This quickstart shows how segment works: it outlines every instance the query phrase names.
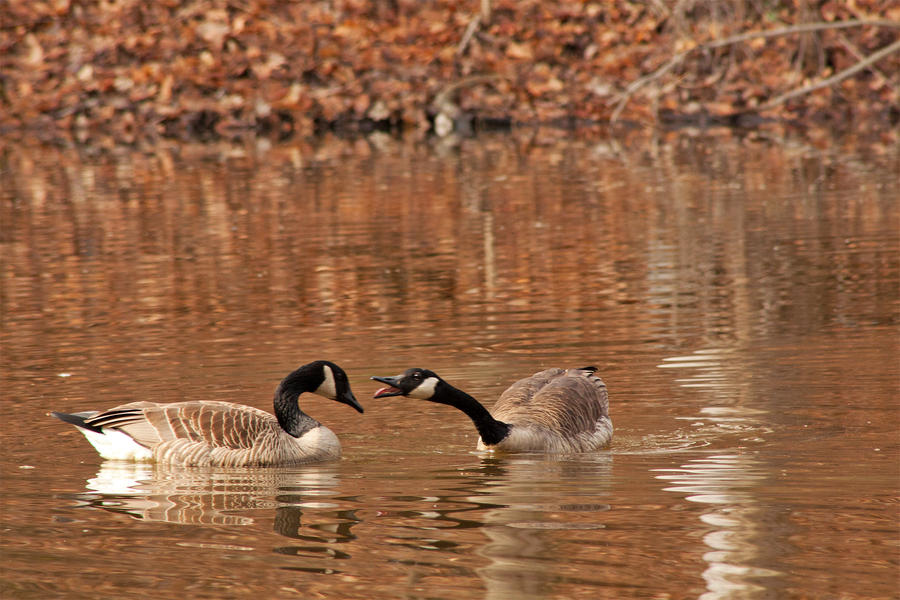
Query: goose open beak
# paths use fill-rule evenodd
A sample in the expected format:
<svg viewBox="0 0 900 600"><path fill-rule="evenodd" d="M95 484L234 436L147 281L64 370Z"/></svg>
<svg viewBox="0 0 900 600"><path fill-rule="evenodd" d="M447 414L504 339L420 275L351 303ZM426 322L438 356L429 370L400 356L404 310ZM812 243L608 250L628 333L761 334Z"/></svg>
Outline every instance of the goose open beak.
<svg viewBox="0 0 900 600"><path fill-rule="evenodd" d="M372 376L371 379L383 383L387 384L388 387L378 389L373 396L373 398L380 398L404 395L404 392L396 387L397 383L401 376L386 377Z"/></svg>

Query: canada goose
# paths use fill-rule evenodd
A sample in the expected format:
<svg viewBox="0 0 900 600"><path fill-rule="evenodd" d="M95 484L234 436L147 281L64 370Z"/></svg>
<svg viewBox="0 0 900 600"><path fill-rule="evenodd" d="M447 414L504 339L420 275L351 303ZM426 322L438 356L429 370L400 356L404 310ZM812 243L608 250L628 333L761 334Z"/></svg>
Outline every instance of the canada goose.
<svg viewBox="0 0 900 600"><path fill-rule="evenodd" d="M339 458L341 451L340 441L331 430L303 412L298 405L298 396L304 392L310 392L351 406L361 413L363 409L352 393L346 373L335 363L319 360L299 367L280 382L274 394L274 415L253 407L227 402L203 400L165 404L144 401L129 403L101 412L93 411L70 414L51 412L53 416L76 426L105 459L157 461L166 464L212 466L262 466L294 464Z"/></svg>
<svg viewBox="0 0 900 600"><path fill-rule="evenodd" d="M500 397L491 413L473 397L447 383L432 371L412 367L396 377L371 377L390 386L378 390L373 397L380 398L400 395L450 405L464 412L474 423L480 435L478 450L493 449L515 452L535 452L556 453L592 451L608 444L612 436L613 428L608 412L608 398L606 386L595 373L596 367L587 367L579 369L549 369L515 382Z"/></svg>

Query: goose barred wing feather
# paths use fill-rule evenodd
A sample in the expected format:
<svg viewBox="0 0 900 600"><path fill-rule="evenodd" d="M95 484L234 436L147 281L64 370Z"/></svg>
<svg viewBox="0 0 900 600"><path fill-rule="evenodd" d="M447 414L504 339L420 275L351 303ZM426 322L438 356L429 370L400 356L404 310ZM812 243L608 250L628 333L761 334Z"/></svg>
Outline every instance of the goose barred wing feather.
<svg viewBox="0 0 900 600"><path fill-rule="evenodd" d="M204 443L216 447L243 449L252 447L262 433L274 432L278 422L272 415L255 408L214 401L194 401L171 404L159 404L151 402L136 402L119 406L96 415L86 420L87 424L97 427L118 429L130 436L139 444L151 448L159 444L176 440Z"/></svg>
<svg viewBox="0 0 900 600"><path fill-rule="evenodd" d="M216 401L196 401L171 404L159 404L151 402L136 402L120 406L91 416L84 421L89 427L119 431L147 450L147 455L131 450L125 458L145 456L163 464L207 466L257 466L295 464L340 457L340 443L332 431L309 418L311 422L302 442L282 429L273 415L252 407ZM105 458L123 458L117 449L108 451L94 444Z"/></svg>
<svg viewBox="0 0 900 600"><path fill-rule="evenodd" d="M275 415L253 407L228 402L205 400L163 404L145 401L131 402L100 412L84 412L72 414L53 412L54 416L77 427L103 458L114 460L151 460L161 464L203 466L254 466L295 464L339 458L341 454L340 442L332 431L302 411L297 403L300 394L310 392L351 406L360 412L364 411L353 396L345 373L338 365L320 359L301 366L283 378L277 388L273 402Z"/></svg>
<svg viewBox="0 0 900 600"><path fill-rule="evenodd" d="M594 368L574 369L565 370L554 368L536 373L530 377L515 382L503 393L491 412L494 417L513 425L538 426L552 430L566 437L574 438L582 434L593 434L601 421L608 421L608 397L605 383L594 372Z"/></svg>

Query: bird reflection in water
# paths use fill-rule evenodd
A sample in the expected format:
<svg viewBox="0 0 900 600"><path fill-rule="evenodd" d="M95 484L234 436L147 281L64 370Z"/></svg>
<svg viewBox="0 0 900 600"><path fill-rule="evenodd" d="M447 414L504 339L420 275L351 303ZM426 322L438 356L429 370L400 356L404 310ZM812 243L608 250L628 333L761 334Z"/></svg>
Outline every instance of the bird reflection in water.
<svg viewBox="0 0 900 600"><path fill-rule="evenodd" d="M327 508L337 505L322 500L336 494L339 481L338 470L322 464L309 467L266 469L183 467L157 464L105 461L95 476L86 481L86 491L77 495L80 505L128 515L147 522L160 522L190 525L248 526L262 519L255 511L274 511L274 531L283 536L296 539L306 539L300 533L302 512L304 507ZM351 538L350 529L354 523L351 515L343 515L351 517L349 521L342 519L335 535L315 539Z"/></svg>
<svg viewBox="0 0 900 600"><path fill-rule="evenodd" d="M481 501L496 504L495 508L483 512L481 530L488 541L477 552L490 562L477 570L486 588L485 598L543 598L570 591L570 579L601 577L601 563L597 563L589 576L579 568L570 573L561 572L558 565L546 558L558 552L566 553L571 550L570 544L584 544L585 536L602 540L602 531L595 536L578 532L604 529L605 514L612 507L601 500L603 495L596 483L611 481L612 453L596 453L589 459L582 455L573 460L549 460L535 455L483 460L482 471L486 477L481 488Z"/></svg>

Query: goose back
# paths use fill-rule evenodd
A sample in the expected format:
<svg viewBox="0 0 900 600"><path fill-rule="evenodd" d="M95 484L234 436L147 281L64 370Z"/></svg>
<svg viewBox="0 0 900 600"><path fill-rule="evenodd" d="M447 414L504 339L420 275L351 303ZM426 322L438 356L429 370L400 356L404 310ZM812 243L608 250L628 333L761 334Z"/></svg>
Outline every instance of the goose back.
<svg viewBox="0 0 900 600"><path fill-rule="evenodd" d="M542 371L513 383L501 396L491 411L493 417L512 426L510 435L495 447L499 449L562 452L580 452L594 450L607 444L612 436L612 425L608 411L608 395L605 383L589 368L568 370L553 368ZM484 444L479 440L479 448L485 448Z"/></svg>

